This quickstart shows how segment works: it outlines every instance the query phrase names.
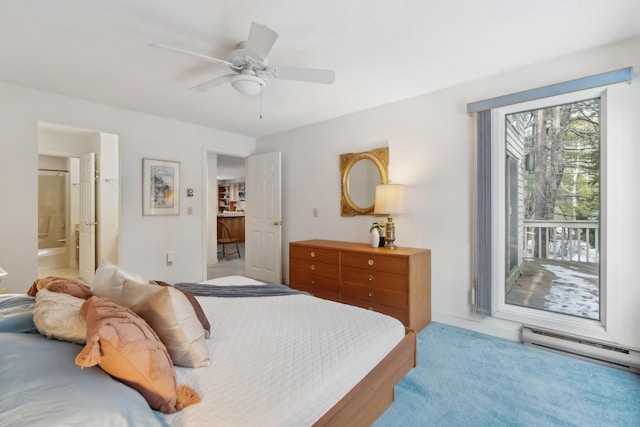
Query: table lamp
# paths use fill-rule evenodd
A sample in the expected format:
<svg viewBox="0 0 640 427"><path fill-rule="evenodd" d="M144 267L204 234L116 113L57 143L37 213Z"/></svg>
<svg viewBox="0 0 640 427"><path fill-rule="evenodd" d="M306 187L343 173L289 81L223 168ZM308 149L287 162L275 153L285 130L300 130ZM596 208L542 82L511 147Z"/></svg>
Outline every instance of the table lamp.
<svg viewBox="0 0 640 427"><path fill-rule="evenodd" d="M376 214L386 214L388 218L385 227L385 243L384 247L387 249L396 249L395 240L395 225L393 221L392 215L404 212L405 189L403 185L395 184L381 184L376 186L374 212Z"/></svg>

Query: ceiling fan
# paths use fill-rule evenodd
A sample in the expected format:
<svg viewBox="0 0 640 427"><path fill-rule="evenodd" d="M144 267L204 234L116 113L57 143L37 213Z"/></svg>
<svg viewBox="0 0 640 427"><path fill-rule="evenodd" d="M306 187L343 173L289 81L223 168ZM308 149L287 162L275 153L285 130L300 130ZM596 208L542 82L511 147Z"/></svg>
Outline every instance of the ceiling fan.
<svg viewBox="0 0 640 427"><path fill-rule="evenodd" d="M253 21L250 30L248 40L238 43L237 48L228 54L227 59L220 59L170 46L155 43L151 46L165 49L193 56L212 63L227 65L234 72L208 80L189 89L200 91L204 91L228 82L239 92L245 95L253 96L261 93L266 84L265 78L269 78L327 84L332 84L335 79L335 72L327 70L273 66L268 65L267 56L278 37L278 34L266 26Z"/></svg>

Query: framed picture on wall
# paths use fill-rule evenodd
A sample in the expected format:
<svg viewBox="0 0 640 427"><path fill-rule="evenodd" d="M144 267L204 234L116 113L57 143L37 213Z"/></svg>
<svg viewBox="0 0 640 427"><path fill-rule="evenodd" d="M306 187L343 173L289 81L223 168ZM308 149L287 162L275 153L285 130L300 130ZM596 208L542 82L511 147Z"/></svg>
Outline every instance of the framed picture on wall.
<svg viewBox="0 0 640 427"><path fill-rule="evenodd" d="M178 215L180 211L179 206L180 163L178 162L149 159L143 158L143 215Z"/></svg>

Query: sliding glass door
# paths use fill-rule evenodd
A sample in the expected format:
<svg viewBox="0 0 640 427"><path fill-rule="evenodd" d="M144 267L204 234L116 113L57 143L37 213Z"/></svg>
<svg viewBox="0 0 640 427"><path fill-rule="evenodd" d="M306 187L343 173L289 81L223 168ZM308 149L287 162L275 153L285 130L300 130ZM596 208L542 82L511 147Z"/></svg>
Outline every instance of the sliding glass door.
<svg viewBox="0 0 640 427"><path fill-rule="evenodd" d="M565 103L504 114L505 194L505 300L507 304L600 321L600 157L600 97Z"/></svg>

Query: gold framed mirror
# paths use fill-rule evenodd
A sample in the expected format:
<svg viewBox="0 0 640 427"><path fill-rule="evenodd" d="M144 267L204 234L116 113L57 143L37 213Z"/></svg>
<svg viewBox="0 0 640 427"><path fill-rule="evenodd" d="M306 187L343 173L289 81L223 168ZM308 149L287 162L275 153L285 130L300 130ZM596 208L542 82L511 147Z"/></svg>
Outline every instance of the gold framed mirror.
<svg viewBox="0 0 640 427"><path fill-rule="evenodd" d="M373 215L375 198L375 185L388 183L388 166L389 160L388 147L381 147L366 152L341 154L340 159L341 183L341 216Z"/></svg>

